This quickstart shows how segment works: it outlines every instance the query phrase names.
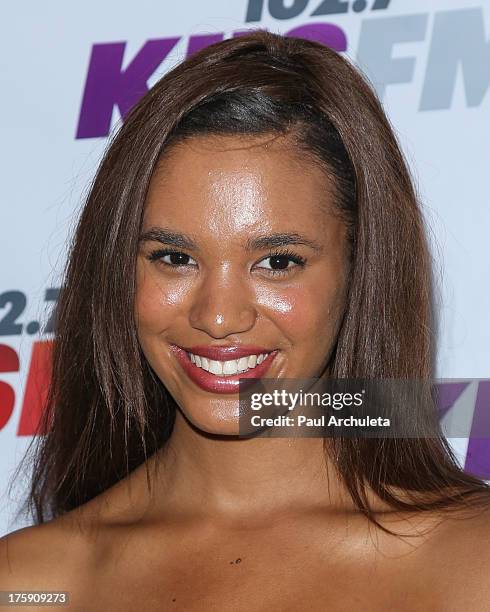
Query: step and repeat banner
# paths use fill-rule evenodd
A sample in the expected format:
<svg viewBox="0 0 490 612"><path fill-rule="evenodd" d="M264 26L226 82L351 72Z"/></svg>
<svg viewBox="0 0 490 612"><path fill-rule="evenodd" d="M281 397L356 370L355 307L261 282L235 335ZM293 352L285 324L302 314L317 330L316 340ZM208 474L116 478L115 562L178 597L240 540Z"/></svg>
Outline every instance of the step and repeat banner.
<svg viewBox="0 0 490 612"><path fill-rule="evenodd" d="M380 96L411 167L429 229L437 290L438 328L437 377L475 380L447 389L445 412L450 414L462 400L473 405L465 437L450 440L465 469L490 479L490 440L470 435L473 427L490 419L490 208L489 204L490 130L490 2L484 0L271 0L178 0L126 2L88 0L77 4L51 0L3 6L1 90L2 160L0 248L0 535L29 523L28 518L16 518L16 512L28 486L28 474L20 474L11 488L11 478L32 437L47 388L49 354L53 336L52 312L56 304L67 245L89 185L110 134L138 100L169 68L208 44L258 28L319 41L343 53L365 72Z"/></svg>

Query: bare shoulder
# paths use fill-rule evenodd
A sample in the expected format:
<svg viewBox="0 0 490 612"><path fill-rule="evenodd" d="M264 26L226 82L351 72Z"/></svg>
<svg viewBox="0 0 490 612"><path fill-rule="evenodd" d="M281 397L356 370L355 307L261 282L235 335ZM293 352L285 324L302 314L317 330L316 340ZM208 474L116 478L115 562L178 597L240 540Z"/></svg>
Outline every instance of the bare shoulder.
<svg viewBox="0 0 490 612"><path fill-rule="evenodd" d="M487 608L490 600L490 494L480 499L481 503L455 507L442 511L434 511L402 513L395 512L386 514L381 523L400 537L383 534L376 540L382 558L387 559L386 574L394 584L400 582L400 588L408 593L416 590L419 603L424 602L422 609L461 610L478 612Z"/></svg>
<svg viewBox="0 0 490 612"><path fill-rule="evenodd" d="M467 571L477 575L485 575L487 587L490 586L490 500L486 506L465 511L451 519L447 521L446 546L451 546L454 551L458 550L462 565L467 566L460 568L462 573Z"/></svg>
<svg viewBox="0 0 490 612"><path fill-rule="evenodd" d="M433 577L435 584L445 585L444 590L448 598L449 610L458 603L459 609L474 610L480 610L485 608L490 600L490 503L478 508L466 509L459 512L448 514L435 531L434 536L428 540L429 548L429 557L432 567L427 567L427 574Z"/></svg>
<svg viewBox="0 0 490 612"><path fill-rule="evenodd" d="M128 481L121 481L87 503L48 522L38 525L22 528L0 538L0 583L7 589L48 590L52 588L81 592L95 584L97 575L114 543L123 537L124 529L136 522L141 513L135 499L142 499L139 495L128 496Z"/></svg>
<svg viewBox="0 0 490 612"><path fill-rule="evenodd" d="M23 528L6 535L0 539L0 581L5 589L28 590L50 590L55 589L70 590L88 578L86 568L90 567L89 559L90 555L89 539L77 527L75 517L67 515L43 524Z"/></svg>

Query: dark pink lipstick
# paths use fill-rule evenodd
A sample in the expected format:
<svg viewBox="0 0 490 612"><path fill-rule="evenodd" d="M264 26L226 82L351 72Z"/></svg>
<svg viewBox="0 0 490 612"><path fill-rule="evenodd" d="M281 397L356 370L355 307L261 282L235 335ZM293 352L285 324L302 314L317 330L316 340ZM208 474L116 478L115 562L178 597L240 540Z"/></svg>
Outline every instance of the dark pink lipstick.
<svg viewBox="0 0 490 612"><path fill-rule="evenodd" d="M265 375L278 351L252 345L242 346L204 346L182 347L175 345L171 345L171 349L190 379L202 389L209 392L228 394L238 393L240 380L260 378ZM189 353L212 360L220 361L237 360L243 357L269 353L262 363L244 371L228 375L215 375L192 362Z"/></svg>

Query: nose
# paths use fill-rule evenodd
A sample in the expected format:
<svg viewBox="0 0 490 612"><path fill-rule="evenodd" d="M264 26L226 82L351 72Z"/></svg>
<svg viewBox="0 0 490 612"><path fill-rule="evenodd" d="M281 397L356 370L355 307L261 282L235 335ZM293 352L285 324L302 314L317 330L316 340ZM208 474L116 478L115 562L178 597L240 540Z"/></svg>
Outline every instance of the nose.
<svg viewBox="0 0 490 612"><path fill-rule="evenodd" d="M223 338L233 334L246 332L254 326L257 316L253 296L249 287L243 282L226 280L222 275L218 274L212 277L208 276L196 291L189 313L189 321L191 326L206 333L214 338Z"/></svg>

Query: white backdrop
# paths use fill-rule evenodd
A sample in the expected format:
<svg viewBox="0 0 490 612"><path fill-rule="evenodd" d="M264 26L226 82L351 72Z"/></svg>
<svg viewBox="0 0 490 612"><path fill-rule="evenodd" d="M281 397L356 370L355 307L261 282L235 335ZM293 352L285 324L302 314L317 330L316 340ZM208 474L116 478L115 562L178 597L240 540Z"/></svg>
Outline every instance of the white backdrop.
<svg viewBox="0 0 490 612"><path fill-rule="evenodd" d="M489 347L490 343L490 209L488 202L490 121L490 2L483 0L354 0L178 0L126 2L88 0L79 4L48 0L44 2L12 3L4 7L0 79L2 88L1 145L2 157L0 255L0 535L28 523L12 520L26 483L21 480L9 495L8 482L29 440L47 378L46 361L51 335L47 326L66 253L67 240L110 132L146 87L151 87L168 69L198 47L257 26L281 33L315 38L338 49L363 68L376 86L410 163L429 223L440 296L440 321L437 375L442 377L490 379ZM490 440L460 438L452 441L465 468L490 479ZM479 419L488 419L490 392L486 383L475 381L464 392L480 413Z"/></svg>

